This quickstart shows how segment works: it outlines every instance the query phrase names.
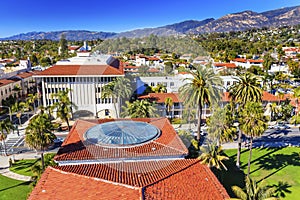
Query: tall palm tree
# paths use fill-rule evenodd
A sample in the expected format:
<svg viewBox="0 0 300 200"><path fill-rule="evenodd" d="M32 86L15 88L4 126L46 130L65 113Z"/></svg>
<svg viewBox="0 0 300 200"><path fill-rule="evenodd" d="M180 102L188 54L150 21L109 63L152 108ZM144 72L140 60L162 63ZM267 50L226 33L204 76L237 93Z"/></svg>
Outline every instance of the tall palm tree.
<svg viewBox="0 0 300 200"><path fill-rule="evenodd" d="M171 97L167 97L165 100L165 102L164 102L166 107L167 115L168 116L170 116L171 120L172 118L172 114L171 112L171 117L170 115L171 109L173 106L173 99Z"/></svg>
<svg viewBox="0 0 300 200"><path fill-rule="evenodd" d="M3 143L4 150L4 154L7 155L6 149L6 145L5 141L7 137L7 135L11 132L9 131L13 130L13 126L12 122L8 119L6 119L1 121L0 122L0 141L4 142Z"/></svg>
<svg viewBox="0 0 300 200"><path fill-rule="evenodd" d="M124 77L118 77L104 86L102 89L101 98L112 98L113 100L114 105L117 118L119 118L119 114L118 110L116 106L116 103L119 102L119 110L121 110L123 99L129 98L132 93L132 88L129 79Z"/></svg>
<svg viewBox="0 0 300 200"><path fill-rule="evenodd" d="M226 105L224 108L216 108L211 116L207 122L208 126L208 130L209 136L213 141L217 143L219 147L223 141L224 142L233 141L237 134L237 128L233 126L234 122L234 119L229 109L230 105Z"/></svg>
<svg viewBox="0 0 300 200"><path fill-rule="evenodd" d="M248 162L248 173L247 171L248 177L250 173L250 169L252 154L252 148L253 138L261 136L264 133L268 126L267 124L268 120L264 115L264 111L262 106L261 103L253 102L248 102L242 111L241 116L239 120L240 124L240 128L250 139L250 148Z"/></svg>
<svg viewBox="0 0 300 200"><path fill-rule="evenodd" d="M30 102L28 101L24 102L21 102L19 103L21 107L22 107L24 111L27 111L27 119L29 119L29 111L32 110L33 110L33 109Z"/></svg>
<svg viewBox="0 0 300 200"><path fill-rule="evenodd" d="M238 199L245 200L276 200L277 198L271 196L275 193L275 189L271 187L266 186L262 186L259 184L257 184L255 180L253 180L248 176L246 176L245 181L246 185L245 189L243 189L237 186L232 186L232 189L235 194L238 198Z"/></svg>
<svg viewBox="0 0 300 200"><path fill-rule="evenodd" d="M47 147L51 144L53 143L54 139L57 139L56 138L55 134L51 131L53 131L55 127L54 126L51 122L50 116L44 112L40 112L40 113L32 118L26 128L25 135L25 141L28 146L38 151L41 151L41 153L42 169L44 169L44 152Z"/></svg>
<svg viewBox="0 0 300 200"><path fill-rule="evenodd" d="M58 100L50 107L54 110L56 110L57 117L66 122L68 127L68 130L70 130L70 128L69 119L71 118L72 108L77 108L77 106L72 102L71 101L68 95L70 91L71 90L67 89L63 91L59 91L58 93L52 95L52 98L56 98Z"/></svg>
<svg viewBox="0 0 300 200"><path fill-rule="evenodd" d="M38 101L38 93L34 93L36 94L28 94L27 102L31 105L33 105L33 109L35 113L36 111L36 104L35 103L37 99Z"/></svg>
<svg viewBox="0 0 300 200"><path fill-rule="evenodd" d="M121 115L123 117L140 118L144 118L155 117L158 115L154 112L156 112L156 109L152 103L147 100L141 99L143 100L137 100L132 103L131 103L127 101L124 103L126 103L126 107L124 106L123 105L124 111Z"/></svg>
<svg viewBox="0 0 300 200"><path fill-rule="evenodd" d="M211 104L215 103L219 100L221 96L220 94L222 86L222 82L219 76L214 73L213 69L202 66L198 66L195 71L189 71L193 78L186 78L187 83L179 89L180 96L183 100L186 105L198 105L198 111L197 118L198 116L197 131L197 140L200 141L201 123L202 109L205 104L211 105Z"/></svg>
<svg viewBox="0 0 300 200"><path fill-rule="evenodd" d="M15 112L19 122L19 125L21 125L21 118L23 111L24 113L24 108L22 104L23 103L15 102L12 106L12 112Z"/></svg>
<svg viewBox="0 0 300 200"><path fill-rule="evenodd" d="M238 104L241 107L238 109L243 109L246 103L250 101L255 102L261 102L262 97L262 93L263 93L257 78L254 74L247 72L246 73L242 75L237 78L237 82L230 88L230 93L229 91L230 96L234 102ZM236 165L238 169L240 166L240 160L241 144L241 140L242 134L240 130L239 132L238 139L237 160Z"/></svg>
<svg viewBox="0 0 300 200"><path fill-rule="evenodd" d="M202 152L198 159L200 159L202 164L207 164L209 168L214 167L220 169L225 168L223 169L227 170L227 168L222 161L227 160L228 160L228 157L221 155L222 149L222 147L214 144L208 144L208 146L206 147L200 147L200 151Z"/></svg>

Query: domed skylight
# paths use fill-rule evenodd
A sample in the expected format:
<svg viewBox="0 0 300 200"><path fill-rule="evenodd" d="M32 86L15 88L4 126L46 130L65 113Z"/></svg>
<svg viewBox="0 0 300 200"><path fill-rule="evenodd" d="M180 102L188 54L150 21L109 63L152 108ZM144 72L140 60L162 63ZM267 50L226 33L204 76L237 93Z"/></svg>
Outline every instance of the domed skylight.
<svg viewBox="0 0 300 200"><path fill-rule="evenodd" d="M91 143L104 146L119 146L136 145L141 144L154 139L158 137L160 132L158 128L150 124L144 122L132 121L114 121L100 124L92 127L85 133L85 139Z"/></svg>

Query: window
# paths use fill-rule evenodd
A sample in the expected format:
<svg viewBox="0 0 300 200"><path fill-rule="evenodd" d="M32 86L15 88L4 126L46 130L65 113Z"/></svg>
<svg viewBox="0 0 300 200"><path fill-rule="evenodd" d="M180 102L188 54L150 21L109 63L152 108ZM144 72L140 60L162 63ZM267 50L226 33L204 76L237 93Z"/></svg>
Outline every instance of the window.
<svg viewBox="0 0 300 200"><path fill-rule="evenodd" d="M170 85L171 87L174 86L174 82L170 82Z"/></svg>

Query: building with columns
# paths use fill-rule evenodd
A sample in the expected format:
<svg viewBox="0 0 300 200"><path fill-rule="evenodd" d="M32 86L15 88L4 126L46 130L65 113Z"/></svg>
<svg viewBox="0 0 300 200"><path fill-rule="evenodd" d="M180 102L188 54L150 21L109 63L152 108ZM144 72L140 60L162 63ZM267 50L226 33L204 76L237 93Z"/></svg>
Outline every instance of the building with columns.
<svg viewBox="0 0 300 200"><path fill-rule="evenodd" d="M109 55L92 55L88 54L81 54L76 57L70 58L70 59L57 62L54 66L47 69L35 77L41 79L42 85L43 106L48 106L52 104L57 100L51 96L59 91L69 89L69 98L77 107L76 111L73 112L73 117L80 113L86 113L90 116L105 118L116 117L115 109L112 98L101 99L102 88L104 85L110 82L117 77L125 76L118 60Z"/></svg>

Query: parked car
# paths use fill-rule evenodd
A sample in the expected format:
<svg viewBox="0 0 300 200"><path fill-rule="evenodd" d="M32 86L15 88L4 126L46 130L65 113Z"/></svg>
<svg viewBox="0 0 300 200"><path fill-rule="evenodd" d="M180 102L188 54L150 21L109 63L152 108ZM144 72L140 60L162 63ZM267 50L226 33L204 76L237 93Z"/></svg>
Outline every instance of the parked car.
<svg viewBox="0 0 300 200"><path fill-rule="evenodd" d="M283 130L291 128L287 125L283 123L278 123L277 126L276 124L274 128L277 130Z"/></svg>

